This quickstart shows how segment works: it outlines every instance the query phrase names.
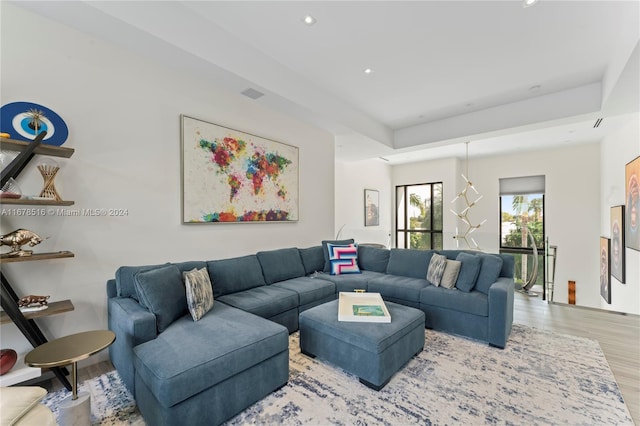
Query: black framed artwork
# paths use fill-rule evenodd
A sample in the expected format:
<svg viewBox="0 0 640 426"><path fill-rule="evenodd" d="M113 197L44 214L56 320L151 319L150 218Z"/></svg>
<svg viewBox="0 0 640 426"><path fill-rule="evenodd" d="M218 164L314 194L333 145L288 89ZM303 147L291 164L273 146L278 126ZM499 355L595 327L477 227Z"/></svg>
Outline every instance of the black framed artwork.
<svg viewBox="0 0 640 426"><path fill-rule="evenodd" d="M611 258L611 275L622 283L625 283L625 243L624 222L625 218L624 211L625 205L620 205L611 207L610 214Z"/></svg>
<svg viewBox="0 0 640 426"><path fill-rule="evenodd" d="M370 189L365 189L364 192L365 226L379 226L379 191Z"/></svg>
<svg viewBox="0 0 640 426"><path fill-rule="evenodd" d="M611 286L610 263L610 239L605 237L600 237L600 293L603 299L609 304L611 304Z"/></svg>

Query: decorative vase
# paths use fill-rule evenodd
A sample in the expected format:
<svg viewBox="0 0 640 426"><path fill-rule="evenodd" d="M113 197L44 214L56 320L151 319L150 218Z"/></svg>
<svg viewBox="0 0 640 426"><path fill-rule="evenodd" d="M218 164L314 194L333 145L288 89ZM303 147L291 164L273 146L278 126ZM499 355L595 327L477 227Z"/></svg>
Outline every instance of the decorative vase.
<svg viewBox="0 0 640 426"><path fill-rule="evenodd" d="M0 352L0 375L3 375L10 371L17 362L17 354L15 350L9 349L2 349Z"/></svg>

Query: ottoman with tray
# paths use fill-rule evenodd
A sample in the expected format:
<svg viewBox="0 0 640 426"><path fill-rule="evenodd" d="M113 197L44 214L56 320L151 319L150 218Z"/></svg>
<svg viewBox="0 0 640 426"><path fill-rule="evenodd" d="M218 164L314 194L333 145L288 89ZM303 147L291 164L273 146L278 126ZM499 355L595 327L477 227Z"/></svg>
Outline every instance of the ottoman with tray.
<svg viewBox="0 0 640 426"><path fill-rule="evenodd" d="M303 354L325 360L359 377L360 382L375 390L380 390L386 385L392 376L414 356L422 351L425 341L425 314L421 310L389 302L384 302L391 318L391 322L353 322L339 321L339 300L335 300L302 312L299 316L300 347Z"/></svg>

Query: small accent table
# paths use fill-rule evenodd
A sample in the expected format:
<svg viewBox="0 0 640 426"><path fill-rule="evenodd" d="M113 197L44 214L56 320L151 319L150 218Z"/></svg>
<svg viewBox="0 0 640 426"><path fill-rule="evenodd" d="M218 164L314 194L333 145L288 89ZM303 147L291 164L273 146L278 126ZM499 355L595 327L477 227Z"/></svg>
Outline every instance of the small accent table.
<svg viewBox="0 0 640 426"><path fill-rule="evenodd" d="M77 372L77 362L86 359L111 345L116 337L114 332L107 330L96 330L74 334L50 341L35 348L25 356L25 364L32 367L43 368L48 368L72 365L72 397L64 400L60 406L60 422L64 425L73 425L90 424L90 400L88 392L78 395Z"/></svg>

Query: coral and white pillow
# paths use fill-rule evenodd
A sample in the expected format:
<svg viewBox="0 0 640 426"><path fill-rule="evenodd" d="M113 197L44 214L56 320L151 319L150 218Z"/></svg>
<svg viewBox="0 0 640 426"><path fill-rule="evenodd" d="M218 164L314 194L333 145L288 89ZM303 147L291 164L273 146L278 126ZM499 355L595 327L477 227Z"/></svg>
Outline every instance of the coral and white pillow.
<svg viewBox="0 0 640 426"><path fill-rule="evenodd" d="M327 246L328 254L330 265L330 275L353 274L361 273L360 272L357 262L357 244L339 245L328 243Z"/></svg>

